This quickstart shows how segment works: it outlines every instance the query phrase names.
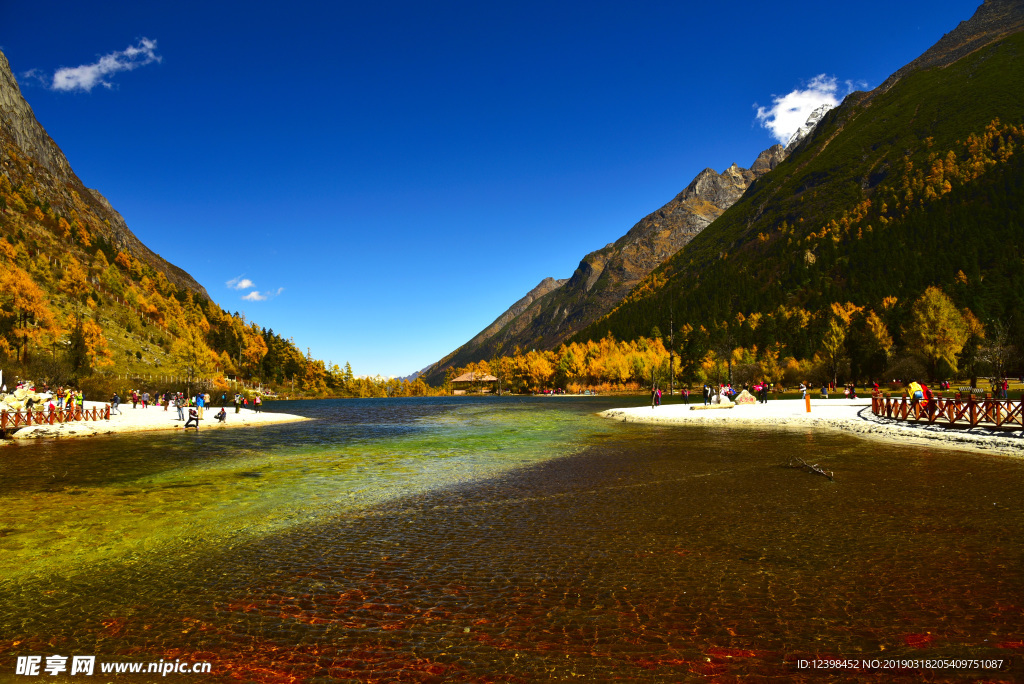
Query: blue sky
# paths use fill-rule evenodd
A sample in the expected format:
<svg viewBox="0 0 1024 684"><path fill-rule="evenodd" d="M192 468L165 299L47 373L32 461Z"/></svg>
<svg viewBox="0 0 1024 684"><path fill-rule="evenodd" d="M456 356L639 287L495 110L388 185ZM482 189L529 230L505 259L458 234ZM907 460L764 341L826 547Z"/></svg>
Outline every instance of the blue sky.
<svg viewBox="0 0 1024 684"><path fill-rule="evenodd" d="M978 1L865 0L855 5L813 2L620 2L374 2L46 2L4 3L0 11L0 43L35 113L87 186L100 189L145 244L194 276L227 311L238 311L330 362L351 362L357 374L405 375L426 366L465 342L545 277L567 278L584 255L620 237L638 220L668 201L705 167L749 166L759 152L774 143L771 111L778 98L803 94L802 103L875 86L974 13Z"/></svg>

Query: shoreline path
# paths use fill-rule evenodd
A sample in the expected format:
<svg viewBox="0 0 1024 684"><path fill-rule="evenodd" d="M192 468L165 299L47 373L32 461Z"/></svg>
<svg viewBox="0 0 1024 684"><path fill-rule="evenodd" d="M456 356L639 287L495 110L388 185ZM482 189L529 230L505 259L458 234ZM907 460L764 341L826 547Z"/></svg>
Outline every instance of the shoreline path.
<svg viewBox="0 0 1024 684"><path fill-rule="evenodd" d="M86 437L111 434L182 430L186 421L177 420L177 411L173 407L166 410L162 407L136 408L122 404L120 408L122 414L112 413L111 420L83 421L27 426L19 429L9 437L13 440L48 439L53 438ZM301 416L263 411L258 413L249 409L242 409L236 415L233 406L228 406L226 422L220 423L214 417L221 407L207 407L199 430L247 427L310 420ZM85 401L86 410L103 409L107 404L100 402Z"/></svg>
<svg viewBox="0 0 1024 684"><path fill-rule="evenodd" d="M796 399L770 401L766 404L737 405L732 408L700 410L690 410L695 404L665 404L653 409L649 406L609 409L598 414L602 417L625 422L676 426L691 425L704 427L783 428L821 428L846 432L869 439L880 439L890 443L910 443L963 450L977 450L1024 457L1024 430L1005 431L980 427L968 429L902 422L872 415L870 398L854 400L838 399L831 400L811 399L811 413L806 412L804 400Z"/></svg>

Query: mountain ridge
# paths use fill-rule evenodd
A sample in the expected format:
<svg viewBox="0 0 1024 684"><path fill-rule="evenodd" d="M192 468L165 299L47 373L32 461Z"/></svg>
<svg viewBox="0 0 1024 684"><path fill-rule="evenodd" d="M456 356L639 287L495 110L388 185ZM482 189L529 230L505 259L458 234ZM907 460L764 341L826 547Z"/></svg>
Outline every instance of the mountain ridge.
<svg viewBox="0 0 1024 684"><path fill-rule="evenodd" d="M985 0L976 10L972 17L962 21L953 29L944 35L932 46L918 57L892 74L874 92L880 94L888 91L894 84L907 75L921 69L947 66L993 42L1024 29L1024 15L1021 0Z"/></svg>
<svg viewBox="0 0 1024 684"><path fill-rule="evenodd" d="M30 185L36 194L42 191L41 199L69 215L73 212L92 213L98 219L89 226L117 248L141 260L166 276L170 282L188 289L208 300L210 296L204 287L183 269L172 264L149 249L131 230L123 217L98 190L88 188L74 172L65 155L37 120L31 107L23 96L6 56L0 50L0 138L7 138L7 145L0 145L0 156L5 172L13 184ZM12 158L13 150L21 150L25 156L16 159Z"/></svg>
<svg viewBox="0 0 1024 684"><path fill-rule="evenodd" d="M638 283L667 258L674 254L710 224L740 197L753 182L776 167L786 156L785 148L777 144L761 152L748 169L732 164L720 173L706 167L674 198L636 223L621 238L584 256L570 277L561 281L547 280L562 283L537 297L533 291L518 301L468 342L429 367L424 374L433 381L438 381L447 368L511 352L516 347L549 347L566 338L607 313Z"/></svg>

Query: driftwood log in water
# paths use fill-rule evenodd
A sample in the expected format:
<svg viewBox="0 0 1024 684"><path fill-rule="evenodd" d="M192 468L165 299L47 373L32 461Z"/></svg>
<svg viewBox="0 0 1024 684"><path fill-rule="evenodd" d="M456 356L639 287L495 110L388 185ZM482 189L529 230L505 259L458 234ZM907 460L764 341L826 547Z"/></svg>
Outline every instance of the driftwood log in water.
<svg viewBox="0 0 1024 684"><path fill-rule="evenodd" d="M798 457L792 457L786 467L803 469L811 473L818 474L825 477L831 481L834 481L834 475L833 471L825 471L817 464L810 464Z"/></svg>

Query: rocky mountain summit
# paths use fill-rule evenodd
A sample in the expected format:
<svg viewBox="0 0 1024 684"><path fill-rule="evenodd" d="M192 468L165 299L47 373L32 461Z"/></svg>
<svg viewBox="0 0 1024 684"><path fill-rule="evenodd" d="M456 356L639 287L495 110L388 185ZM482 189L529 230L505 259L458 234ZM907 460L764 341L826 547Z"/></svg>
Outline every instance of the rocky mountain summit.
<svg viewBox="0 0 1024 684"><path fill-rule="evenodd" d="M207 291L185 271L171 264L150 250L129 228L125 220L97 190L87 188L74 172L64 154L37 120L30 106L23 96L5 55L0 51L0 172L7 177L13 187L20 188L68 216L74 211L96 232L117 248L148 264L165 275L169 281L209 299Z"/></svg>
<svg viewBox="0 0 1024 684"><path fill-rule="evenodd" d="M733 164L720 174L709 167L700 172L683 191L659 209L640 220L621 239L585 256L568 280L546 279L467 343L431 367L425 375L433 379L439 378L447 367L457 367L498 354L511 353L517 345L523 348L550 348L610 312L638 283L690 241L741 197L753 182L776 167L787 155L782 145L775 145L759 154L749 169ZM816 120L807 124L812 130Z"/></svg>

